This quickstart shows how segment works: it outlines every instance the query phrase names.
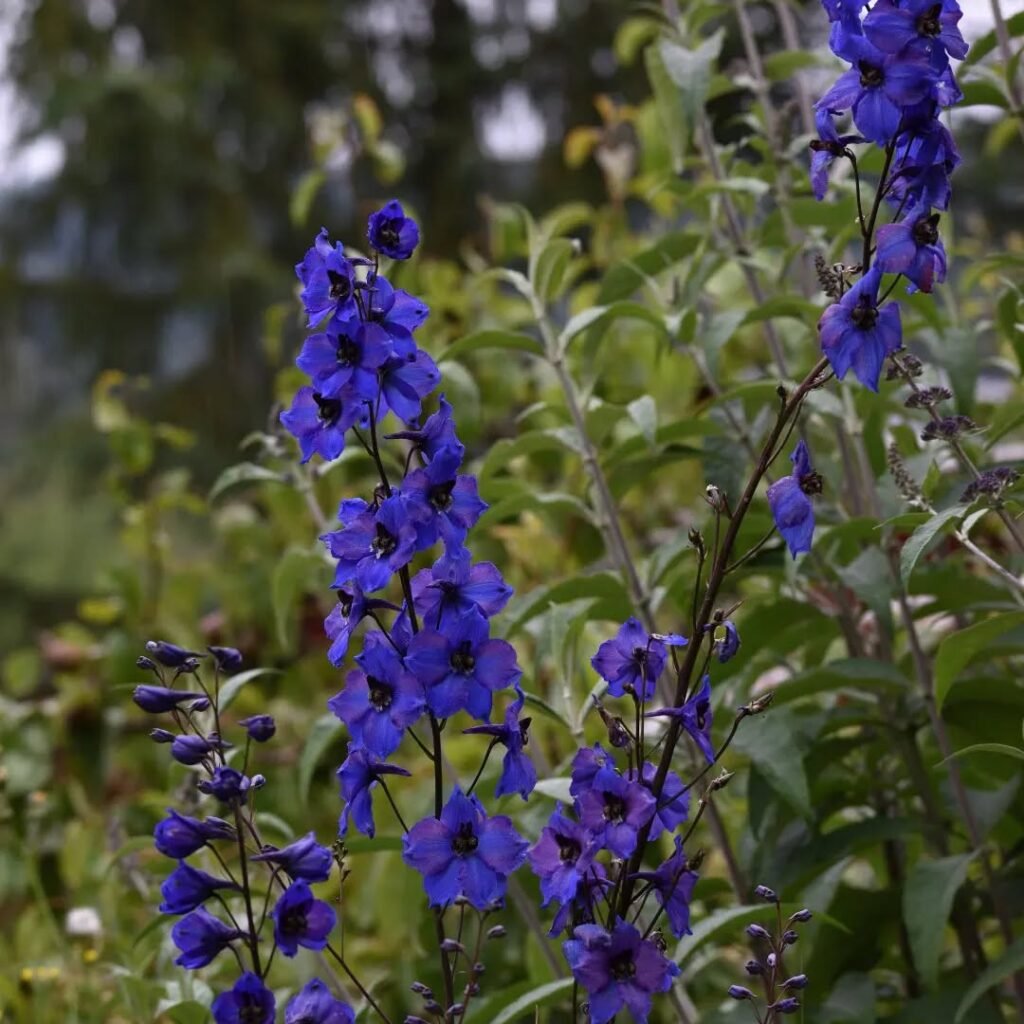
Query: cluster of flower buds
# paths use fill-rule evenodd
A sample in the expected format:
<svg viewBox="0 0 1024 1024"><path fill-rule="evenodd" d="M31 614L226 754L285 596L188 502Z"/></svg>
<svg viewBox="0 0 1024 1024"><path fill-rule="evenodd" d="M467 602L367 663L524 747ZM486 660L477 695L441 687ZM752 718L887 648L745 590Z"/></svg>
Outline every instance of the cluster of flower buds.
<svg viewBox="0 0 1024 1024"><path fill-rule="evenodd" d="M323 951L336 921L331 905L315 897L311 885L328 880L333 862L331 851L317 843L312 832L282 849L260 843L253 807L254 793L266 783L262 775L249 773L253 744L264 744L276 734L273 717L260 713L237 722L245 740L236 746L221 737L221 680L241 667L242 655L231 647L208 648L212 677L204 681L203 664L208 656L164 641L150 641L137 664L157 681L136 686L132 698L145 713L166 716L172 728L157 727L150 733L155 742L168 745L172 758L193 773L197 791L224 809L225 816L192 817L171 808L153 830L156 851L178 863L161 885L160 913L179 918L170 933L180 953L175 963L187 969L204 968L226 951L232 952L242 973L233 988L216 996L211 1007L216 1024L274 1024L277 1000L264 978L276 951L293 958L301 947ZM354 1012L319 980L312 980L287 1002L284 1012L284 1024L353 1024ZM267 915L257 915L258 906L269 907L271 899L272 940L268 951L262 933ZM266 878L257 881L255 864L266 864Z"/></svg>
<svg viewBox="0 0 1024 1024"><path fill-rule="evenodd" d="M789 974L785 964L787 950L797 943L799 937L795 926L810 920L813 914L807 909L797 911L784 921L779 898L776 892L766 886L760 885L754 890L757 897L776 908L776 920L774 933L757 923L748 924L746 934L753 944L755 955L745 963L745 971L754 983L759 983L762 991L759 997L747 986L733 985L728 988L728 996L739 1001L748 1001L752 1004L758 1024L771 1024L781 1017L797 1013L802 1006L798 995L808 984L808 977L801 973Z"/></svg>

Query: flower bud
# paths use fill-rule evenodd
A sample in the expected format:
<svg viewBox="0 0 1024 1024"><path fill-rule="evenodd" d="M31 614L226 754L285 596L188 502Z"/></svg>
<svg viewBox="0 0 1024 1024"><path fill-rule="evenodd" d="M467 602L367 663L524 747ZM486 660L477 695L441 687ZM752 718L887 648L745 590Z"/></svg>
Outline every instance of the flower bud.
<svg viewBox="0 0 1024 1024"><path fill-rule="evenodd" d="M443 952L448 953L460 953L465 952L465 948L463 944L452 938L445 938L440 947Z"/></svg>
<svg viewBox="0 0 1024 1024"><path fill-rule="evenodd" d="M711 781L710 788L711 791L718 791L725 788L729 784L735 773L726 771L723 772Z"/></svg>
<svg viewBox="0 0 1024 1024"><path fill-rule="evenodd" d="M501 939L505 937L507 933L507 931L505 927L501 925L496 925L487 930L486 937L489 939Z"/></svg>
<svg viewBox="0 0 1024 1024"><path fill-rule="evenodd" d="M764 927L755 923L749 923L744 931L752 938L770 940L770 935Z"/></svg>
<svg viewBox="0 0 1024 1024"><path fill-rule="evenodd" d="M425 1019L414 1015L407 1015L404 1019L404 1024L430 1024Z"/></svg>
<svg viewBox="0 0 1024 1024"><path fill-rule="evenodd" d="M175 734L165 729L160 728L156 728L150 731L149 736L154 742L163 744L172 743L175 739Z"/></svg>
<svg viewBox="0 0 1024 1024"><path fill-rule="evenodd" d="M151 671L157 671L159 666L151 659L145 656L140 656L136 662L136 666L142 670Z"/></svg>
<svg viewBox="0 0 1024 1024"><path fill-rule="evenodd" d="M410 985L410 991L428 998L433 996L432 990L422 982L416 981Z"/></svg>
<svg viewBox="0 0 1024 1024"><path fill-rule="evenodd" d="M483 962L478 962L473 965L473 973L478 976L484 974L486 970L486 966Z"/></svg>
<svg viewBox="0 0 1024 1024"><path fill-rule="evenodd" d="M813 916L812 912L808 909L805 908L798 911L791 916L789 920L791 922L798 922L805 923L811 920Z"/></svg>
<svg viewBox="0 0 1024 1024"><path fill-rule="evenodd" d="M755 894L760 898L770 903L774 903L778 902L778 897L774 890L764 885L758 885L755 889Z"/></svg>
<svg viewBox="0 0 1024 1024"><path fill-rule="evenodd" d="M785 945L792 945L796 943L799 937L797 931L790 929L783 933L782 940Z"/></svg>
<svg viewBox="0 0 1024 1024"><path fill-rule="evenodd" d="M255 742L262 743L271 739L276 731L276 723L272 716L265 714L259 714L240 720L239 724L246 729L248 737Z"/></svg>
<svg viewBox="0 0 1024 1024"><path fill-rule="evenodd" d="M223 672L228 673L236 671L242 666L243 660L241 653L235 648L219 646L208 646L208 650L215 660L218 668Z"/></svg>
<svg viewBox="0 0 1024 1024"><path fill-rule="evenodd" d="M791 997L787 997L775 1003L772 1007L777 1013L786 1014L794 1014L800 1009L800 1003L798 999Z"/></svg>
<svg viewBox="0 0 1024 1024"><path fill-rule="evenodd" d="M186 662L197 657L197 653L164 641L156 641L150 640L145 645L147 652L158 662L166 667L177 668L184 666Z"/></svg>
<svg viewBox="0 0 1024 1024"><path fill-rule="evenodd" d="M262 789L267 783L267 779L262 773L251 776L250 785L252 789Z"/></svg>
<svg viewBox="0 0 1024 1024"><path fill-rule="evenodd" d="M803 974L799 974L788 979L783 983L784 990L799 990L804 988L808 985L808 980L807 976Z"/></svg>
<svg viewBox="0 0 1024 1024"><path fill-rule="evenodd" d="M752 959L746 962L744 968L747 973L752 976L761 976L764 972L764 965L759 961Z"/></svg>
<svg viewBox="0 0 1024 1024"><path fill-rule="evenodd" d="M754 997L752 992L748 989L739 985L731 985L728 990L728 995L735 1000L752 1000Z"/></svg>
<svg viewBox="0 0 1024 1024"><path fill-rule="evenodd" d="M445 1011L445 1015L449 1020L453 1020L459 1017L465 1010L465 1005L462 1003L455 1003L448 1007L449 1008Z"/></svg>
<svg viewBox="0 0 1024 1024"><path fill-rule="evenodd" d="M190 709L193 711L199 712L208 710L210 706L210 700L205 696L197 699L190 704Z"/></svg>

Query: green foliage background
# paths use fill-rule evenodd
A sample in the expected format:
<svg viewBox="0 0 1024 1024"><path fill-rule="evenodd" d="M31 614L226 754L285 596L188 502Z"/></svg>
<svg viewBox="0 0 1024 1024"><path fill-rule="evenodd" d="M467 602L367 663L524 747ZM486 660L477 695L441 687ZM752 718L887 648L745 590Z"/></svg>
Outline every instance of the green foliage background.
<svg viewBox="0 0 1024 1024"><path fill-rule="evenodd" d="M341 684L324 655L330 569L315 538L340 498L369 489L372 469L358 451L307 473L269 414L300 382L291 364L300 329L290 269L321 222L355 244L374 197L397 193L423 217L426 251L398 276L432 306L424 342L438 360L489 509L474 537L477 556L495 561L519 591L498 627L517 646L535 711L531 747L545 781L531 804L504 800L525 835L538 834L581 738L599 739L589 655L643 599L664 629L686 631L695 569L687 531L710 528L705 485L738 494L782 380L798 379L817 357L815 323L823 305L812 258L842 259L857 230L850 181L818 205L805 182L806 100L832 70L815 5L754 5L760 59L746 49L731 4L689 3L679 23L652 5L564 3L524 56L488 70L469 56L482 29L455 0L435 4L432 37L402 36L398 50L416 85L412 102L397 104L382 83L372 8L314 3L111 3L112 21L69 2L43 0L23 19L10 70L31 104L26 131L60 135L66 158L58 177L10 200L2 211L5 465L0 483L0 773L0 1020L204 1022L210 997L231 972L184 976L154 909L165 865L148 839L165 806L193 799L185 772L169 765L128 698L142 640L237 643L258 672L238 691L232 714L268 709L280 722L260 803L265 834L282 840L309 827L330 838L339 809L333 771L344 755L344 734L323 703ZM981 849L965 826L929 713L932 702L955 750L982 743L1020 749L1024 693L1018 680L1024 624L1019 594L951 535L955 526L1015 574L1023 562L994 511L958 502L968 478L945 450L918 440L924 421L889 384L878 397L852 387L815 391L802 425L826 482L814 556L795 565L770 543L727 586L744 648L714 680L720 731L736 706L773 689L773 710L745 724L725 763L737 773L698 840L707 852L690 936L676 951L685 973L661 1020L731 1020L722 992L737 977L752 885L763 881L818 914L796 956L812 979L805 1020L839 1022L1001 1019L1000 983L1024 961L1024 938L1008 943L993 914L994 897L1023 937L1021 756L991 748L957 760ZM967 443L977 463L1020 463L1022 274L1020 117L994 35L978 42L962 72L967 106L996 103L1001 120L956 122L966 165L956 178L949 286L903 302L907 341L984 429ZM435 979L420 881L399 863L397 831L382 826L377 841L351 840L343 901L346 954L394 1016L412 1012L408 982ZM510 891L509 937L493 959L471 1021L566 1021L564 970L526 871ZM552 141L534 165L504 165L480 154L473 119L507 81L521 81L556 107ZM893 442L935 513L908 508L886 468ZM594 479L592 458L606 479L637 576L631 580ZM69 938L66 911L96 907L103 933ZM431 780L421 770L399 799L417 817L429 805ZM950 916L974 923L981 952L964 964ZM302 958L274 969L282 994L319 968ZM754 546L770 524L763 501L747 517L739 549ZM454 767L471 775L480 747L468 737L449 746ZM113 60L134 36L142 40L141 58ZM1024 32L1020 16L1009 27L1017 50Z"/></svg>

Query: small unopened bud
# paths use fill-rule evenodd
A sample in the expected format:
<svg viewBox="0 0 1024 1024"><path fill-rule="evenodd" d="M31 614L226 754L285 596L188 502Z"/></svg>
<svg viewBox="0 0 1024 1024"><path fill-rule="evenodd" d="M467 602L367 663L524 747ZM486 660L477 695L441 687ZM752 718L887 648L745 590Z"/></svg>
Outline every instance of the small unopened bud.
<svg viewBox="0 0 1024 1024"><path fill-rule="evenodd" d="M175 738L175 734L165 729L159 728L155 728L149 732L150 739L157 743L165 744L173 742Z"/></svg>
<svg viewBox="0 0 1024 1024"><path fill-rule="evenodd" d="M710 788L711 791L717 791L725 788L733 777L735 773L727 771L724 771L711 781Z"/></svg>
<svg viewBox="0 0 1024 1024"><path fill-rule="evenodd" d="M702 534L697 528L691 528L688 533L688 538L689 542L699 553L703 554L706 550L705 542Z"/></svg>
<svg viewBox="0 0 1024 1024"><path fill-rule="evenodd" d="M621 717L610 715L601 704L597 703L597 710L607 730L609 743L616 748L623 749L630 746L632 741Z"/></svg>
<svg viewBox="0 0 1024 1024"><path fill-rule="evenodd" d="M808 983L807 975L800 974L787 979L783 984L784 990L800 990L806 987Z"/></svg>
<svg viewBox="0 0 1024 1024"><path fill-rule="evenodd" d="M478 962L473 965L472 971L475 975L479 976L484 974L486 970L486 966L483 962Z"/></svg>
<svg viewBox="0 0 1024 1024"><path fill-rule="evenodd" d="M805 908L798 911L791 916L789 920L791 922L798 922L805 923L811 920L813 916L812 912L808 909Z"/></svg>
<svg viewBox="0 0 1024 1024"><path fill-rule="evenodd" d="M195 657L188 657L182 664L179 671L187 673L197 672L200 666L199 658Z"/></svg>
<svg viewBox="0 0 1024 1024"><path fill-rule="evenodd" d="M411 991L425 997L432 997L432 991L428 986L421 982L415 981L410 986Z"/></svg>
<svg viewBox="0 0 1024 1024"><path fill-rule="evenodd" d="M703 848L701 848L691 857L687 860L687 870L693 872L698 872L705 858L705 852Z"/></svg>
<svg viewBox="0 0 1024 1024"><path fill-rule="evenodd" d="M145 656L140 656L136 662L136 666L142 670L151 671L157 671L157 664L151 659Z"/></svg>
<svg viewBox="0 0 1024 1024"><path fill-rule="evenodd" d="M760 976L764 973L764 966L760 961L752 959L747 961L744 967L745 971L750 975L755 977Z"/></svg>
<svg viewBox="0 0 1024 1024"><path fill-rule="evenodd" d="M486 937L489 939L501 939L505 937L507 933L507 931L505 927L501 925L496 925L487 930Z"/></svg>
<svg viewBox="0 0 1024 1024"><path fill-rule="evenodd" d="M793 945L798 941L799 937L798 933L794 930L790 929L783 933L782 940L785 945Z"/></svg>
<svg viewBox="0 0 1024 1024"><path fill-rule="evenodd" d="M466 986L465 993L466 997L470 997L478 995L481 987L475 982L471 982Z"/></svg>
<svg viewBox="0 0 1024 1024"><path fill-rule="evenodd" d="M404 1019L403 1024L430 1024L425 1019L415 1015L407 1015Z"/></svg>
<svg viewBox="0 0 1024 1024"><path fill-rule="evenodd" d="M431 998L424 1001L424 1007L425 1011L431 1014L437 1014L439 1015L443 1013L443 1007L435 1000Z"/></svg>
<svg viewBox="0 0 1024 1024"><path fill-rule="evenodd" d="M740 707L737 712L745 716L753 716L761 714L769 708L774 698L773 692L769 692L752 701L748 704Z"/></svg>
<svg viewBox="0 0 1024 1024"><path fill-rule="evenodd" d="M453 1003L445 1012L445 1016L450 1020L454 1020L464 1012L466 1006L462 1003Z"/></svg>
<svg viewBox="0 0 1024 1024"><path fill-rule="evenodd" d="M754 997L752 992L744 986L736 985L731 985L728 990L728 995L735 1000L752 1000Z"/></svg>
<svg viewBox="0 0 1024 1024"><path fill-rule="evenodd" d="M774 970L776 966L777 958L775 953L773 951L767 955L766 960L766 965L769 970Z"/></svg>
<svg viewBox="0 0 1024 1024"><path fill-rule="evenodd" d="M755 894L760 898L770 903L774 903L778 902L778 897L774 890L764 885L758 885L755 889Z"/></svg>
<svg viewBox="0 0 1024 1024"><path fill-rule="evenodd" d="M261 789L267 784L267 780L265 776L261 774L257 774L252 776L250 784L252 789Z"/></svg>
<svg viewBox="0 0 1024 1024"><path fill-rule="evenodd" d="M705 490L705 500L716 513L728 514L728 501L723 491L715 485L708 484Z"/></svg>
<svg viewBox="0 0 1024 1024"><path fill-rule="evenodd" d="M440 949L446 953L461 953L465 951L463 944L452 938L446 938L441 944Z"/></svg>
<svg viewBox="0 0 1024 1024"><path fill-rule="evenodd" d="M190 708L193 711L199 712L208 710L210 706L210 702L208 698L202 697L195 700L191 703Z"/></svg>
<svg viewBox="0 0 1024 1024"><path fill-rule="evenodd" d="M755 923L749 923L744 931L752 938L761 939L770 940L770 935L764 927Z"/></svg>
<svg viewBox="0 0 1024 1024"><path fill-rule="evenodd" d="M800 1003L798 999L791 997L787 997L775 1003L772 1007L777 1013L786 1014L792 1014L797 1012L800 1007Z"/></svg>

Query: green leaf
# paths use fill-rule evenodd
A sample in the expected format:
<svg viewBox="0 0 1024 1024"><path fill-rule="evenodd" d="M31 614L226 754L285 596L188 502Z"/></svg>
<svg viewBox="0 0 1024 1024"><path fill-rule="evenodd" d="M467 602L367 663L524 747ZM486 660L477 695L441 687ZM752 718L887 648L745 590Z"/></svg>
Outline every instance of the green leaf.
<svg viewBox="0 0 1024 1024"><path fill-rule="evenodd" d="M926 986L934 989L938 982L939 960L942 949L945 928L956 893L964 882L973 854L965 854L932 861L918 861L911 870L905 884L903 894L903 913L914 961Z"/></svg>
<svg viewBox="0 0 1024 1024"><path fill-rule="evenodd" d="M993 753L1024 761L1024 750L1007 744L997 743L977 743L955 752L939 763L944 764L949 761L969 754L980 753Z"/></svg>
<svg viewBox="0 0 1024 1024"><path fill-rule="evenodd" d="M325 589L327 581L327 566L321 552L293 546L287 549L274 568L271 578L271 599L278 639L283 648L290 649L292 641L291 634L298 598L307 591Z"/></svg>
<svg viewBox="0 0 1024 1024"><path fill-rule="evenodd" d="M843 690L852 690L875 694L879 691L898 693L906 689L909 684L904 674L891 663L867 659L844 659L802 672L783 682L775 688L773 705L778 707L787 702L822 692L837 693Z"/></svg>
<svg viewBox="0 0 1024 1024"><path fill-rule="evenodd" d="M221 472L208 494L208 501L213 502L222 494L229 489L242 484L272 481L280 483L284 481L281 475L267 468L251 462L243 462L230 467Z"/></svg>
<svg viewBox="0 0 1024 1024"><path fill-rule="evenodd" d="M570 318L561 332L558 341L558 350L564 354L571 342L577 335L594 326L607 324L614 320L627 319L644 321L657 329L662 336L668 332L664 321L659 315L643 304L626 300L616 302L592 307L584 310Z"/></svg>
<svg viewBox="0 0 1024 1024"><path fill-rule="evenodd" d="M489 329L475 332L465 336L452 344L439 355L439 361L449 360L479 351L494 349L524 352L536 356L543 356L543 348L538 340L524 333L498 329Z"/></svg>
<svg viewBox="0 0 1024 1024"><path fill-rule="evenodd" d="M232 676L221 686L219 694L218 707L221 712L227 709L235 699L242 688L253 679L266 675L279 674L281 670L263 667L251 669Z"/></svg>
<svg viewBox="0 0 1024 1024"><path fill-rule="evenodd" d="M704 917L694 924L692 932L678 943L671 958L677 963L681 963L688 959L704 944L724 932L740 932L739 922L755 922L774 918L776 912L774 905L764 904L719 909ZM738 942L738 934L733 936ZM794 906L793 911L801 908Z"/></svg>
<svg viewBox="0 0 1024 1024"><path fill-rule="evenodd" d="M725 34L723 29L719 29L693 50L688 50L666 38L659 42L659 52L667 73L681 91L683 107L692 125L701 115L709 92L713 68L720 54Z"/></svg>
<svg viewBox="0 0 1024 1024"><path fill-rule="evenodd" d="M494 1016L490 1016L500 1001L500 996L488 1002L488 1024L519 1024L525 1018L532 1019L534 1010L560 1001L571 993L574 981L570 978L563 978L536 987L514 999L506 1005ZM470 1015L470 1020L476 1019Z"/></svg>
<svg viewBox="0 0 1024 1024"><path fill-rule="evenodd" d="M631 418L649 444L653 447L657 440L657 407L654 399L649 395L644 395L629 403L627 410Z"/></svg>
<svg viewBox="0 0 1024 1024"><path fill-rule="evenodd" d="M292 194L289 206L289 213L292 224L298 227L305 226L312 204L326 179L325 173L319 169L312 169L304 174Z"/></svg>
<svg viewBox="0 0 1024 1024"><path fill-rule="evenodd" d="M1006 632L1024 624L1024 612L1011 612L986 619L945 637L940 644L935 656L935 697L937 708L941 710L947 695L961 673L973 658Z"/></svg>
<svg viewBox="0 0 1024 1024"><path fill-rule="evenodd" d="M1024 968L1024 937L1016 940L995 963L989 965L969 988L957 1008L954 1024L959 1024L974 1004L990 989L1011 975Z"/></svg>
<svg viewBox="0 0 1024 1024"><path fill-rule="evenodd" d="M938 513L917 529L904 544L900 559L901 578L904 584L908 584L918 560L925 550L949 523L965 514L968 506L959 504Z"/></svg>
<svg viewBox="0 0 1024 1024"><path fill-rule="evenodd" d="M537 296L542 303L551 303L561 292L565 283L568 269L578 245L572 240L565 238L557 238L548 242L537 255L535 267L532 276L532 283Z"/></svg>
<svg viewBox="0 0 1024 1024"><path fill-rule="evenodd" d="M812 816L809 788L803 762L805 740L796 715L788 709L777 709L747 720L737 735L734 746L749 757L771 785L799 814L808 819Z"/></svg>
<svg viewBox="0 0 1024 1024"><path fill-rule="evenodd" d="M304 805L308 802L308 795L313 775L321 759L329 747L342 733L342 724L331 712L317 718L310 730L298 764L298 790L300 802Z"/></svg>
<svg viewBox="0 0 1024 1024"><path fill-rule="evenodd" d="M795 319L803 323L814 322L820 317L821 307L816 304L800 298L780 296L764 303L747 312L744 318L744 324L749 324L777 318L790 318Z"/></svg>

